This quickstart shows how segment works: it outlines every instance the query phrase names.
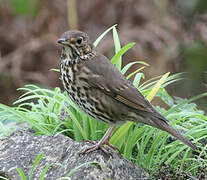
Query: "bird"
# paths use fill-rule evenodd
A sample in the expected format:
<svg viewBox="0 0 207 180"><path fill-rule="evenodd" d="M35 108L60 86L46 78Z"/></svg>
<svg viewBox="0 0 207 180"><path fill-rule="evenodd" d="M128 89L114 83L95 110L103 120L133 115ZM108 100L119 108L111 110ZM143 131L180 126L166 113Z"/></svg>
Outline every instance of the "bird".
<svg viewBox="0 0 207 180"><path fill-rule="evenodd" d="M94 141L87 141L92 143L92 145L86 148L82 153L88 153L100 149L104 152L108 153L104 146L104 145L108 145L113 148L115 148L109 141L115 127L129 121L142 123L162 130L167 132L181 141L193 150L197 150L197 146L172 127L169 124L167 119L156 110L144 96L140 93L136 87L135 88L129 79L128 81L110 61L107 57L97 51L86 32L75 30L71 30L63 33L61 37L56 41L63 46L62 47L60 67L60 78L66 91L73 102L84 112L96 120L98 120L110 125L110 126L104 135L98 142Z"/></svg>

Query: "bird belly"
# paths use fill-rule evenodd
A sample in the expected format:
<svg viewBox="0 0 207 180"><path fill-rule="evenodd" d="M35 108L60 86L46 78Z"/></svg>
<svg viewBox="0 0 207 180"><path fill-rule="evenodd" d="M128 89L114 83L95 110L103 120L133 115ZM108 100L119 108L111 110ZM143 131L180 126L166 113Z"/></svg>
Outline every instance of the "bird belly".
<svg viewBox="0 0 207 180"><path fill-rule="evenodd" d="M79 71L83 73L79 74L78 72L74 72L72 68L68 67L67 68L65 67L61 72L61 77L63 85L69 96L72 101L82 110L90 116L97 120L101 121L108 124L119 125L129 120L133 121L132 120L131 116L128 116L129 112L126 106L107 95L100 90L99 89L90 87L86 81L87 73L90 73L83 70Z"/></svg>

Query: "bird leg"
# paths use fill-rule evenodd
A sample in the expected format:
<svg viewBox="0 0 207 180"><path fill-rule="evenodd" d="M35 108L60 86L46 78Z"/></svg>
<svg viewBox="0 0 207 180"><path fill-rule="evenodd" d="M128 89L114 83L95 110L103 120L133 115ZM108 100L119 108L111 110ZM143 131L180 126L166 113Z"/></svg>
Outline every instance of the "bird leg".
<svg viewBox="0 0 207 180"><path fill-rule="evenodd" d="M82 152L81 153L81 154L85 154L96 150L98 149L102 150L105 154L109 154L109 153L104 146L105 144L109 146L110 147L115 150L116 149L117 149L116 147L109 143L109 140L111 136L113 131L116 128L113 126L111 126L104 135L99 142L98 142L91 140L84 140L84 142L89 142L93 144L93 145L87 148Z"/></svg>

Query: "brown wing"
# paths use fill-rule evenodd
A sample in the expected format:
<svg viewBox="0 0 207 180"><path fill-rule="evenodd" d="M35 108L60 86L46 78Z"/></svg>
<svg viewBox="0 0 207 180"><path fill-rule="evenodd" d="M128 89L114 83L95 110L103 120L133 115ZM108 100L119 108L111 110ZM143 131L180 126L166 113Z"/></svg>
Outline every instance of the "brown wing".
<svg viewBox="0 0 207 180"><path fill-rule="evenodd" d="M133 86L131 82L124 77L109 61L106 57L100 54L98 54L93 60L89 61L85 64L90 70L92 73L88 79L88 83L92 85L91 86L102 89L106 94L111 96L117 100L118 101L130 107L138 110L157 114L154 116L156 116L162 119L165 118L160 115L160 114L156 112L152 106L137 89Z"/></svg>

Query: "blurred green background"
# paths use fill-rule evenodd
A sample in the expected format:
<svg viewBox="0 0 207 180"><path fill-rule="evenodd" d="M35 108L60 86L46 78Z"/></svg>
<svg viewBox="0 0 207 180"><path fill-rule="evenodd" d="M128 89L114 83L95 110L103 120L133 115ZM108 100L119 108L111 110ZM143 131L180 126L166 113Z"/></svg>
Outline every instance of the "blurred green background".
<svg viewBox="0 0 207 180"><path fill-rule="evenodd" d="M172 0L154 0L150 1L138 0L107 0L103 1L95 0L52 0L0 0L0 103L11 104L19 94L17 94L16 88L21 87L28 82L38 84L45 87L54 87L58 86L62 87L57 73L49 70L52 68L58 68L61 48L56 43L57 38L65 31L69 29L78 29L87 32L93 41L105 30L112 25L117 24L120 38L122 45L132 42L136 42L136 46L129 51L124 57L123 62L126 64L131 61L142 60L152 65L145 70L146 79L168 72L175 73L182 72L186 72L186 79L170 86L168 89L172 95L184 97L188 98L206 91L207 77L207 0L190 0L186 1ZM108 34L98 47L98 50L102 52L108 57L112 57L114 51L112 38ZM207 110L207 106L206 99L202 99L198 103L203 109ZM153 104L161 103L155 100Z"/></svg>

